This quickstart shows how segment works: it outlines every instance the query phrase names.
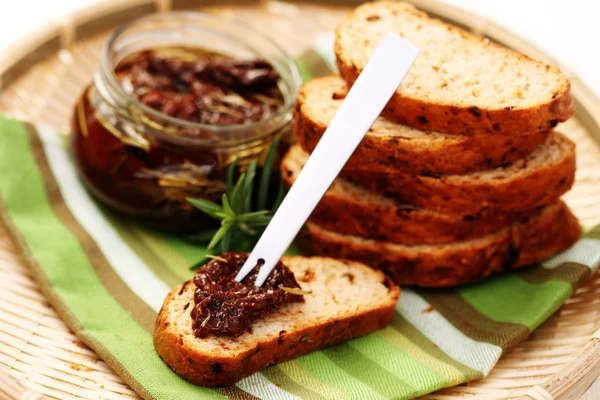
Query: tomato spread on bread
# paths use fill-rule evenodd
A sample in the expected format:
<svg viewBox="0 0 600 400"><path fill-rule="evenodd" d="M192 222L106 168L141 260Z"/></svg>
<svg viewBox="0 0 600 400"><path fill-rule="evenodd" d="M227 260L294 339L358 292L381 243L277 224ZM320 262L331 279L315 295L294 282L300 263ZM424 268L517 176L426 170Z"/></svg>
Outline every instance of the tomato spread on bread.
<svg viewBox="0 0 600 400"><path fill-rule="evenodd" d="M302 291L293 274L285 265L279 262L261 287L256 287L254 284L260 268L256 268L240 282L233 280L246 261L248 254L242 253L227 253L212 260L196 272L193 281L196 286L194 296L195 305L191 312L192 323L194 332L197 337L205 337L211 335L236 337L250 331L252 323L276 310L286 303L304 302Z"/></svg>

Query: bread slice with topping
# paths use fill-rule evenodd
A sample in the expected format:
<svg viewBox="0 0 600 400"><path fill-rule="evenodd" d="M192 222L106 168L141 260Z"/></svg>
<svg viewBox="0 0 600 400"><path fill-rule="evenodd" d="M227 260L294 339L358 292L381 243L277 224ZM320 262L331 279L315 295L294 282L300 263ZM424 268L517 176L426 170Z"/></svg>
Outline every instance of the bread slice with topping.
<svg viewBox="0 0 600 400"><path fill-rule="evenodd" d="M544 64L431 17L407 3L394 1L375 1L359 6L339 25L336 32L335 51L340 73L349 84L354 82L385 35L392 31L418 47L421 53L410 71L386 107L384 115L416 127L455 134L469 134L518 135L550 130L560 122L567 120L574 112L574 103L570 95L570 82L558 68Z"/></svg>
<svg viewBox="0 0 600 400"><path fill-rule="evenodd" d="M301 231L299 243L301 250L307 254L316 254L358 260L383 271L399 285L416 285L426 287L448 287L473 282L486 277L493 273L509 270L539 262L573 245L582 232L577 220L564 203L558 202L545 207L537 214L526 220L516 223L501 231L475 239L438 245L422 245L412 246L368 239L356 236L344 235L327 230L313 223L307 223L307 229Z"/></svg>
<svg viewBox="0 0 600 400"><path fill-rule="evenodd" d="M506 166L460 175L413 176L406 174L383 174L358 171L342 171L342 177L371 191L395 198L415 206L458 215L472 215L485 210L489 212L515 212L526 211L553 202L570 189L574 182L576 165L575 146L573 142L561 134L553 132L544 143L537 148L533 153Z"/></svg>
<svg viewBox="0 0 600 400"><path fill-rule="evenodd" d="M396 173L430 174L434 173L459 174L490 168L514 161L530 153L547 138L547 132L538 132L527 135L505 136L493 136L481 135L473 136L455 135L432 131L421 130L380 117L371 128L346 165L345 170L359 170L375 172ZM312 152L336 113L347 93L346 81L335 75L325 77L314 79L305 84L300 91L295 110L294 123L294 131L299 144L308 152Z"/></svg>
<svg viewBox="0 0 600 400"><path fill-rule="evenodd" d="M337 178L321 200L311 215L310 221L326 229L343 234L360 236L373 239L402 243L412 245L445 243L479 237L500 230L519 218L526 218L537 210L528 211L524 213L483 213L479 215L457 216L412 206L368 191L342 178ZM282 175L288 188L295 182L309 155L298 146L293 146L284 157L281 164Z"/></svg>
<svg viewBox="0 0 600 400"><path fill-rule="evenodd" d="M229 385L269 365L286 361L308 353L385 327L391 319L401 291L383 273L356 262L319 257L285 257L281 260L292 272L303 290L311 293L304 295L304 302L285 305L252 325L252 331L235 338L212 336L202 339L195 336L192 329L191 311L194 307L194 285L191 280L173 289L164 301L155 326L154 343L157 352L178 375L194 384L208 386Z"/></svg>

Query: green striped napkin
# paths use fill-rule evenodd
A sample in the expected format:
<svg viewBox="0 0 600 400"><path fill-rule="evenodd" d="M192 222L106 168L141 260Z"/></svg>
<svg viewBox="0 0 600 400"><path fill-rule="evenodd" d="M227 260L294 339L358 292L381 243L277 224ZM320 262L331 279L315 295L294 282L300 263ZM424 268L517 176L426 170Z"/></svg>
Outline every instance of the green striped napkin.
<svg viewBox="0 0 600 400"><path fill-rule="evenodd" d="M152 331L156 314L170 288L192 277L189 267L203 258L205 250L168 235L149 231L129 221L112 216L93 201L78 181L76 171L62 137L55 130L0 117L0 212L44 292L59 313L82 340L92 348L131 386L145 399L406 399L486 376L506 349L523 340L561 305L600 263L600 227L589 232L571 249L538 266L453 290L404 290L391 325L375 333L265 369L227 388L210 389L191 385L172 372L155 353L152 343ZM315 52L305 56L301 65L306 76L327 70Z"/></svg>

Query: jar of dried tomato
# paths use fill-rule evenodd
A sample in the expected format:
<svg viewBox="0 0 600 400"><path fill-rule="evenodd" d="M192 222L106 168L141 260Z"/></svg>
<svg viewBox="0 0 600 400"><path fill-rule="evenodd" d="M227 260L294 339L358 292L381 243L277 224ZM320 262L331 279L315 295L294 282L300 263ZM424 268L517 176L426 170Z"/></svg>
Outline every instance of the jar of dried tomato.
<svg viewBox="0 0 600 400"><path fill-rule="evenodd" d="M296 64L285 51L267 37L231 21L199 13L177 12L151 15L135 21L116 30L105 47L101 65L91 85L85 90L74 111L72 143L74 158L86 187L97 199L112 209L161 229L181 232L205 229L215 222L196 210L185 200L189 197L198 197L218 202L226 188L225 177L228 166L237 158L236 166L243 169L251 159L263 156L275 136L289 133L291 112L301 80Z"/></svg>

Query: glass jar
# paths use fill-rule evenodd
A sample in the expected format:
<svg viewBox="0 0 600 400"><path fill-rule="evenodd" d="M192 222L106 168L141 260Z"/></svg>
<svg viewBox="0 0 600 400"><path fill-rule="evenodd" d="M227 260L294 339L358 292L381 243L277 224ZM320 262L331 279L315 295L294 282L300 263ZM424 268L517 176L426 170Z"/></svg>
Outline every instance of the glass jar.
<svg viewBox="0 0 600 400"><path fill-rule="evenodd" d="M140 220L156 228L180 232L200 230L213 226L216 222L195 209L185 200L189 197L197 197L218 202L226 188L225 177L228 166L237 158L236 166L242 170L253 157L261 160L275 136L287 134L290 130L291 112L301 81L298 69L292 58L281 48L265 36L229 20L194 12L173 12L153 15L139 19L116 30L110 38L104 50L101 66L76 106L73 119L72 146L75 160L83 181L93 196L112 209ZM281 106L264 120L232 125L211 125L173 117L145 104L124 88L115 71L125 59L146 50L175 48L198 49L207 54L217 54L236 60L266 60L280 76L277 85L282 99Z"/></svg>

